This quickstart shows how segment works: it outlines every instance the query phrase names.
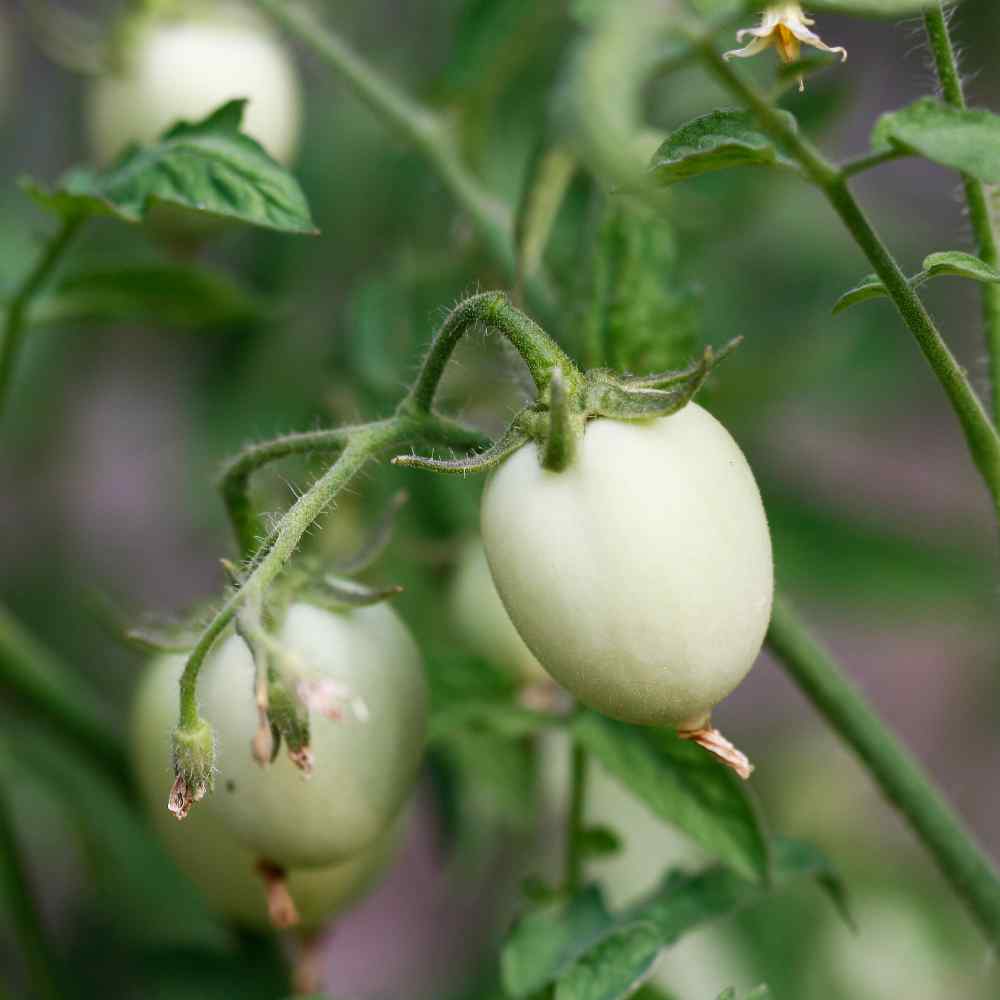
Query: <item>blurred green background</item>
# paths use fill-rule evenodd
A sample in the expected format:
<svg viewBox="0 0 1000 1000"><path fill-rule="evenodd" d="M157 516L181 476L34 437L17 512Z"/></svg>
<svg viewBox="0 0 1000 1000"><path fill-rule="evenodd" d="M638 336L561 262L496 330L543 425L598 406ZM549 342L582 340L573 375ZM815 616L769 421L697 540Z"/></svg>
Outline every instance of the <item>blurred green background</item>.
<svg viewBox="0 0 1000 1000"><path fill-rule="evenodd" d="M144 611L177 612L218 595L224 582L218 559L233 552L213 478L222 460L250 439L390 412L443 312L465 292L506 284L437 177L305 53L297 53L305 87L305 130L296 169L323 235L313 240L227 229L199 257L266 305L258 317L191 330L167 321L91 327L58 325L32 335L0 435L0 598L38 638L100 689L111 727L121 728L141 657L117 641L107 623L106 600L134 616ZM722 172L671 190L664 275L701 343L747 338L715 379L706 400L744 448L759 478L773 533L779 578L877 706L930 770L992 855L1000 853L997 614L996 540L990 507L943 394L889 303L879 300L831 317L833 301L870 269L819 195L783 174L750 170ZM777 998L995 998L1000 985L972 925L893 813L767 656L718 712L717 723L758 762L753 784L772 828L816 841L845 872L860 930L852 937L813 888L778 896L750 914L694 934L662 958L657 975L679 1000L711 1000L722 988L768 982ZM5 702L3 770L46 924L73 974L67 995L122 997L279 996L272 942L241 946L136 830L142 820L115 800L60 737ZM534 145L556 127L559 95L583 32L563 3L441 0L417 3L318 4L361 53L426 101L453 110L469 160L495 191L514 201ZM502 848L504 776L485 787L485 845L456 862L431 786L401 868L330 937L327 982L334 997L490 996L489 948L517 896L516 877L545 863L548 825ZM1 8L0 286L17 281L51 224L15 186L23 172L48 179L88 157L82 121L86 80L47 59L22 5ZM479 483L377 468L364 477L337 511L322 545L347 544L395 488L412 494L380 577L407 585L398 606L433 661L455 655L446 595L460 543L475 530ZM864 151L874 117L935 89L920 25L821 18L823 38L849 48L850 62L818 75L786 104L827 151L843 156ZM859 196L909 272L931 251L971 248L954 174L917 160L890 164L858 180ZM479 337L464 345L445 387L448 407L494 432L531 387L513 355ZM668 834L642 834L649 822L605 788L594 800L638 843L607 868L614 894L638 890L689 853ZM1000 109L1000 8L990 0L965 0L954 23L973 102ZM979 390L987 390L975 284L946 280L928 286L925 299ZM548 259L570 291L606 180L579 175L562 209ZM651 85L644 95L648 123L663 130L730 101L694 67ZM148 234L109 221L92 226L69 262L163 259ZM265 472L255 485L266 509L279 509L320 465L312 461ZM583 352L579 326L570 319L552 331L576 358ZM12 942L0 951L13 995L25 995ZM774 74L770 53L745 69L764 81ZM78 4L79 12L109 14L115 5Z"/></svg>

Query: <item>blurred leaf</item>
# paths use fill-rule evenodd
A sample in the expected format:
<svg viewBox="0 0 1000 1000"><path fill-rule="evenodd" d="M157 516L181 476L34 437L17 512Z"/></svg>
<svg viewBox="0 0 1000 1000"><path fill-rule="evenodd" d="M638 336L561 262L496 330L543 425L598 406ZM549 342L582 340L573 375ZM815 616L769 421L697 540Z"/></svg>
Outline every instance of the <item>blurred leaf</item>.
<svg viewBox="0 0 1000 1000"><path fill-rule="evenodd" d="M30 319L35 326L134 323L181 328L201 328L252 321L264 315L268 307L224 275L206 268L174 264L124 265L75 271L64 276L34 303Z"/></svg>
<svg viewBox="0 0 1000 1000"><path fill-rule="evenodd" d="M717 1000L735 1000L736 994L735 987L729 987L722 992L718 997Z"/></svg>
<svg viewBox="0 0 1000 1000"><path fill-rule="evenodd" d="M515 924L504 945L501 955L501 968L505 991L513 998L529 997L557 979L585 949L614 924L599 888L589 886L569 900L544 905L531 911Z"/></svg>
<svg viewBox="0 0 1000 1000"><path fill-rule="evenodd" d="M459 731L484 732L514 740L529 736L546 729L565 724L566 720L550 713L536 711L502 700L475 699L444 707L432 713L429 734L429 741L446 741Z"/></svg>
<svg viewBox="0 0 1000 1000"><path fill-rule="evenodd" d="M836 315L851 306L866 300L879 297L884 297L889 294L881 281L875 274L868 274L856 286L845 293L836 301L831 314Z"/></svg>
<svg viewBox="0 0 1000 1000"><path fill-rule="evenodd" d="M623 847L622 838L617 832L608 826L600 825L594 825L581 830L578 837L578 848L583 857L605 857L619 853Z"/></svg>
<svg viewBox="0 0 1000 1000"><path fill-rule="evenodd" d="M647 170L650 180L657 186L665 186L708 172L743 166L779 164L792 167L791 161L784 159L772 140L759 129L752 114L746 111L725 109L714 111L694 119L672 132L654 154ZM789 112L779 111L790 127L797 128L795 119Z"/></svg>
<svg viewBox="0 0 1000 1000"><path fill-rule="evenodd" d="M746 994L744 1000L771 1000L771 994L769 989L766 984L761 984ZM729 987L718 996L717 1000L736 1000L736 992L735 987Z"/></svg>
<svg viewBox="0 0 1000 1000"><path fill-rule="evenodd" d="M26 190L42 207L61 215L111 215L130 223L141 222L156 201L288 233L317 234L306 199L295 177L274 161L256 141L240 131L246 100L229 101L199 123L178 122L150 146L130 146L112 166L100 172L82 167L69 172L54 190L47 190L28 178L22 182Z"/></svg>
<svg viewBox="0 0 1000 1000"><path fill-rule="evenodd" d="M784 838L777 838L772 845L775 869L783 876L806 874L814 878L820 888L828 897L841 918L848 927L852 929L856 927L849 905L846 886L838 870L820 849L809 842Z"/></svg>
<svg viewBox="0 0 1000 1000"><path fill-rule="evenodd" d="M746 876L760 880L766 879L769 868L768 844L760 820L740 779L700 748L668 731L628 726L592 712L583 712L573 722L572 731L577 742L598 759L604 767L661 819L686 833L710 854L719 858Z"/></svg>
<svg viewBox="0 0 1000 1000"><path fill-rule="evenodd" d="M582 953L556 981L555 1000L617 1000L630 994L650 972L661 950L661 940L655 927L648 923L636 922L611 929Z"/></svg>
<svg viewBox="0 0 1000 1000"><path fill-rule="evenodd" d="M867 18L888 19L907 17L919 14L934 6L938 0L810 0L809 7L811 11L818 13L835 13Z"/></svg>
<svg viewBox="0 0 1000 1000"><path fill-rule="evenodd" d="M954 276L989 283L1000 282L1000 273L978 257L961 251L934 252L923 260L923 270L908 280L915 289L933 277ZM888 295L886 288L875 274L867 276L855 287L840 297L835 304L833 310L834 315L857 303L871 298Z"/></svg>
<svg viewBox="0 0 1000 1000"><path fill-rule="evenodd" d="M1000 117L990 111L953 108L934 98L925 97L900 110L883 114L878 120L871 136L872 145L876 150L896 148L915 153L940 164L962 171L988 183L1000 183Z"/></svg>
<svg viewBox="0 0 1000 1000"><path fill-rule="evenodd" d="M587 361L593 366L610 366L618 371L642 372L678 369L689 361L700 338L702 319L701 296L677 279L678 257L674 234L662 218L654 218L644 210L616 199L608 203L592 253L589 294L580 297L588 303L580 322L591 355Z"/></svg>
<svg viewBox="0 0 1000 1000"><path fill-rule="evenodd" d="M948 276L956 276L987 283L1000 282L1000 272L974 255L959 251L935 252L924 259L923 267L927 277Z"/></svg>

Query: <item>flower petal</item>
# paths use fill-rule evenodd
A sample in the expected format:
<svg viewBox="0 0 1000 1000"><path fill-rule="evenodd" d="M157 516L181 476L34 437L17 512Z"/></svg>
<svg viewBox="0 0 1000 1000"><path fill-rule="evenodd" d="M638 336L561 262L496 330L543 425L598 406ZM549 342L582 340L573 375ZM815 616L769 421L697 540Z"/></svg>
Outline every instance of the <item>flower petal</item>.
<svg viewBox="0 0 1000 1000"><path fill-rule="evenodd" d="M727 60L734 57L739 58L746 58L751 57L767 49L772 43L771 38L755 38L752 42L743 48L728 51L723 53L723 58Z"/></svg>
<svg viewBox="0 0 1000 1000"><path fill-rule="evenodd" d="M839 54L844 62L847 58L847 50L842 47L832 47L827 45L818 35L801 25L789 25L788 28L798 40L818 49L835 54Z"/></svg>

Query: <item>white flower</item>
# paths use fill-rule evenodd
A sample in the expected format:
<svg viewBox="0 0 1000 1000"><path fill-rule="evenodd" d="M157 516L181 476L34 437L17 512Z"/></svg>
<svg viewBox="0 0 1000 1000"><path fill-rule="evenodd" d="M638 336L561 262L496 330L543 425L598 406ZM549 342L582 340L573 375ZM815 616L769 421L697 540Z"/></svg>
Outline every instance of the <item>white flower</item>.
<svg viewBox="0 0 1000 1000"><path fill-rule="evenodd" d="M743 48L724 52L725 60L733 57L744 58L753 56L773 45L784 63L798 61L801 42L824 51L840 55L843 61L847 59L847 51L842 47L830 47L817 35L808 28L815 21L805 16L800 3L795 0L767 5L760 24L757 28L743 29L737 32L737 40L741 42L748 36L752 36L752 41ZM799 90L804 89L804 80L799 76Z"/></svg>

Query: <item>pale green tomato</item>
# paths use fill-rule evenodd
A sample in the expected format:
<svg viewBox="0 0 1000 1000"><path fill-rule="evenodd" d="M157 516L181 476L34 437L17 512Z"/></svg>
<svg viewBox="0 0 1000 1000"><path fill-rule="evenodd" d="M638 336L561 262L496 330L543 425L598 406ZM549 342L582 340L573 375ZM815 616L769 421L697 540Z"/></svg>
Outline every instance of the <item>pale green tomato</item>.
<svg viewBox="0 0 1000 1000"><path fill-rule="evenodd" d="M263 882L256 869L258 857L239 843L213 811L201 803L180 823L165 808L164 790L172 781L169 735L177 719L177 684L185 662L184 656L162 657L149 666L136 694L131 721L131 740L135 772L154 830L181 870L192 880L215 910L240 923L261 928L270 927ZM291 870L287 873L288 887L305 928L314 927L346 908L366 891L381 876L399 840L399 830L395 825L369 848L349 860L324 868Z"/></svg>
<svg viewBox="0 0 1000 1000"><path fill-rule="evenodd" d="M294 158L300 130L301 99L298 75L288 52L266 23L240 3L194 4L184 18L173 14L152 15L129 31L119 70L97 77L89 92L86 120L94 157L102 164L112 161L130 142L150 143L177 120L199 120L225 102L237 98L249 98L243 129L259 141L277 161L288 163Z"/></svg>
<svg viewBox="0 0 1000 1000"><path fill-rule="evenodd" d="M540 467L535 445L526 445L504 462L487 483L482 502L482 535L494 582L519 633L548 672L584 703L609 716L632 723L695 729L704 724L711 709L743 679L759 652L770 617L773 577L770 536L758 489L742 452L720 423L693 402L671 416L635 424L601 418L588 424L575 460L566 470L555 474Z"/></svg>
<svg viewBox="0 0 1000 1000"><path fill-rule="evenodd" d="M217 744L215 792L191 811L206 808L216 813L239 840L256 853L289 868L322 866L345 860L376 843L396 818L413 788L420 766L425 740L428 695L420 655L410 632L387 603L338 613L299 603L291 605L276 638L301 666L300 678L308 683L329 682L342 687L356 704L345 703L339 720L311 711L311 747L315 760L312 776L308 778L282 753L266 768L253 760L250 746L258 725L253 690L254 669L249 649L241 638L232 635L205 662L199 681L200 714L214 727ZM297 690L296 679L288 678L290 688Z"/></svg>
<svg viewBox="0 0 1000 1000"><path fill-rule="evenodd" d="M525 684L552 681L525 644L510 618L496 590L482 544L478 539L470 539L462 548L450 595L453 619L462 638L472 651L507 671Z"/></svg>

